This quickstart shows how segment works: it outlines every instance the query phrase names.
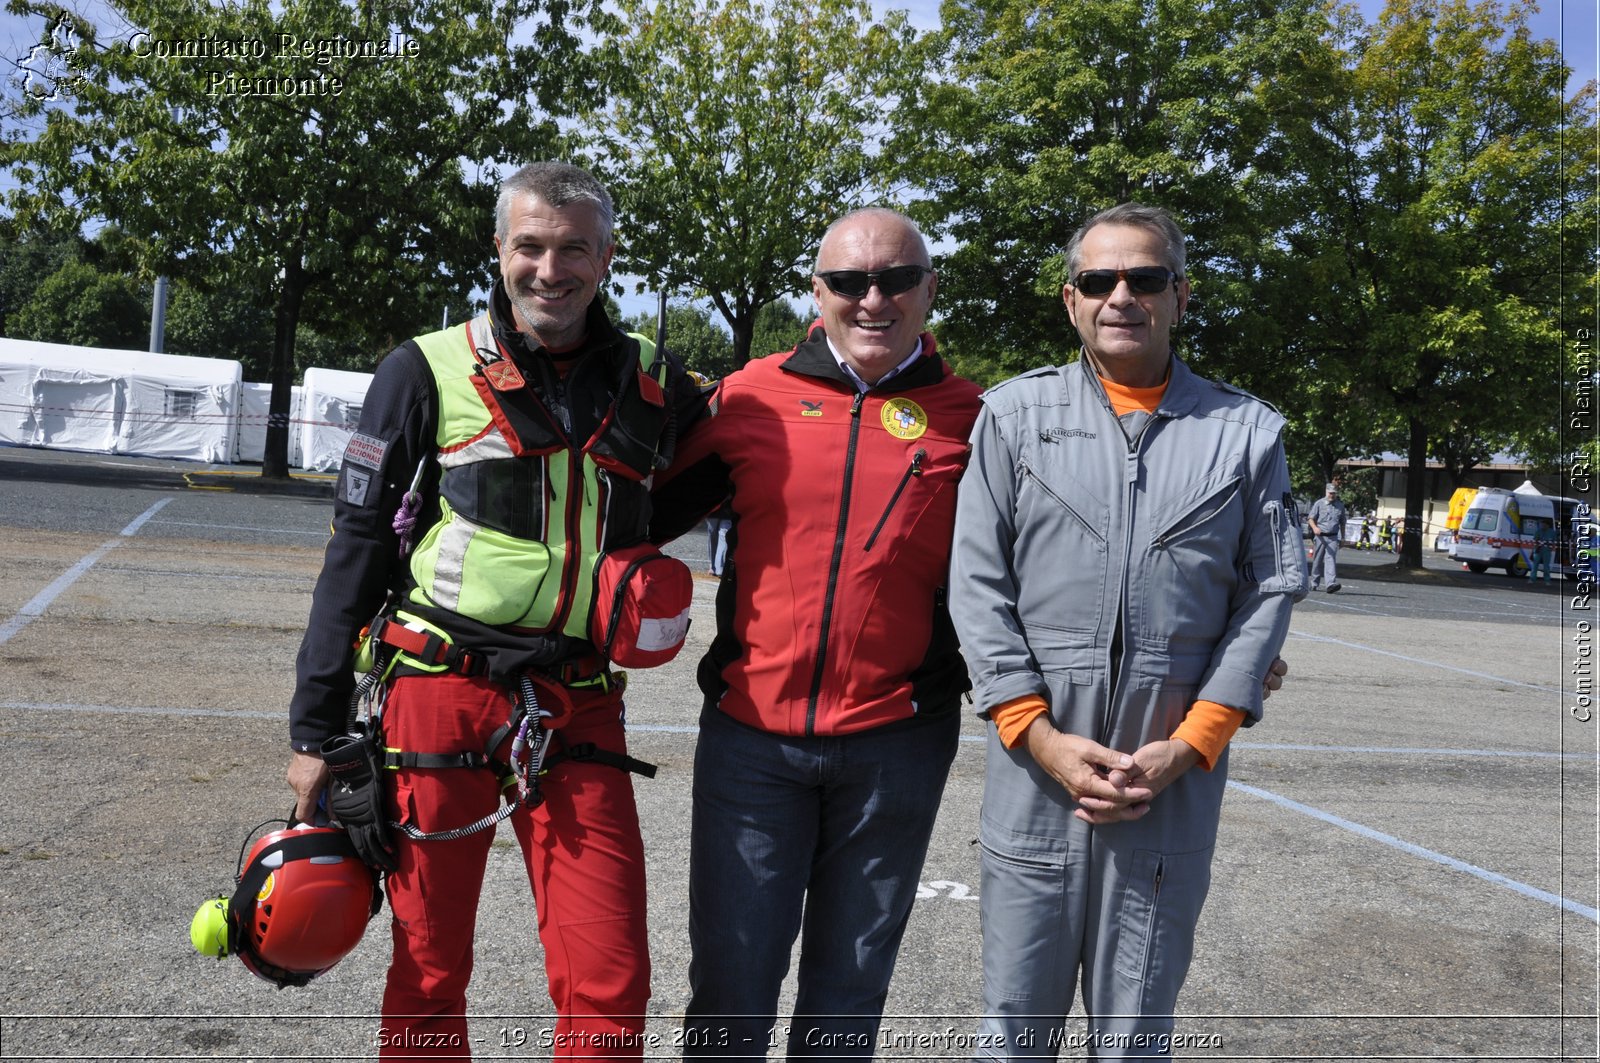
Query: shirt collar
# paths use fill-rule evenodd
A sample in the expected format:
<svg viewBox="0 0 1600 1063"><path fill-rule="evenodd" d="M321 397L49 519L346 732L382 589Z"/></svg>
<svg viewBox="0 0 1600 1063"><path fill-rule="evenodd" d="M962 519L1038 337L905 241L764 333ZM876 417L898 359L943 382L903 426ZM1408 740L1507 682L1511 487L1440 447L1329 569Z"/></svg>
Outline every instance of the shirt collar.
<svg viewBox="0 0 1600 1063"><path fill-rule="evenodd" d="M910 368L923 355L923 343L920 336L911 354L876 382L870 383L864 381L854 369L843 357L831 338L827 338L828 349L844 374L853 382L860 393L865 393L873 387L881 385Z"/></svg>

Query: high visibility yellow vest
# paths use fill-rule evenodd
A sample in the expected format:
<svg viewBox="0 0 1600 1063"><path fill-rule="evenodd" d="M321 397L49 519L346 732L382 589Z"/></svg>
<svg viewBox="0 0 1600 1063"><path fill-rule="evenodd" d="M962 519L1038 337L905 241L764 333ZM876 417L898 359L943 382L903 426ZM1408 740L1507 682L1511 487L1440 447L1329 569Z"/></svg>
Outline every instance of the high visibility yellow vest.
<svg viewBox="0 0 1600 1063"><path fill-rule="evenodd" d="M493 352L498 349L487 314L468 323L416 339L432 372L438 397L436 455L440 470L440 518L422 538L410 558L411 602L446 609L482 623L587 638L596 558L604 547L640 540L648 521L648 479L669 414L665 401L666 363L656 364L654 344L637 334L639 372L628 376L596 436L574 448L528 385L511 399L487 385L478 365L474 350Z"/></svg>

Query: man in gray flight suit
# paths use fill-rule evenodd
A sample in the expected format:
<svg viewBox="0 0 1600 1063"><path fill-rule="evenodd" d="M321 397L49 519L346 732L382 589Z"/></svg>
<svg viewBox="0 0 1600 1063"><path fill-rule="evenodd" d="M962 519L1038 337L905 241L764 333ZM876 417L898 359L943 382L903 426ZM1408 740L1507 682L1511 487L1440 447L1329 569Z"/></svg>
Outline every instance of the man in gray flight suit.
<svg viewBox="0 0 1600 1063"><path fill-rule="evenodd" d="M1084 345L1076 362L1024 374L985 393L959 497L949 599L981 712L991 722L981 826L984 1013L977 1040L980 1058L1056 1056L1081 972L1091 1059L1171 1055L1174 1005L1191 960L1195 926L1207 891L1233 732L1260 717L1264 682L1288 631L1291 605L1305 595L1306 566L1281 439L1283 420L1272 407L1234 388L1197 377L1171 351L1170 332L1189 302L1183 234L1164 210L1126 203L1091 217L1069 244L1064 302Z"/></svg>
<svg viewBox="0 0 1600 1063"><path fill-rule="evenodd" d="M1337 578L1336 559L1342 540L1347 511L1338 496L1337 486L1330 482L1325 485L1325 496L1311 505L1308 520L1315 542L1311 563L1311 588L1320 590L1326 577L1326 592L1337 593L1342 588Z"/></svg>

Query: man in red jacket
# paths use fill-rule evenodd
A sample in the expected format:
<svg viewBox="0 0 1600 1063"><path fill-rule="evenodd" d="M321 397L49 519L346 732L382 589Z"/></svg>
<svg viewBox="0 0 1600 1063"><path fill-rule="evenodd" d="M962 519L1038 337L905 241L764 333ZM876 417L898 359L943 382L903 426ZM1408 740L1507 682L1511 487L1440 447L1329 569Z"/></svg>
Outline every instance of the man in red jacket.
<svg viewBox="0 0 1600 1063"><path fill-rule="evenodd" d="M764 1058L793 942L803 930L795 1018L788 1028L787 1054L869 1058L958 736L960 695L970 687L943 601L958 484L980 389L949 371L924 326L937 284L926 243L909 218L873 207L840 218L822 239L812 287L822 318L794 350L753 361L721 381L706 416L680 441L679 458L654 491L653 538L681 535L730 492L734 524L717 604L718 632L698 674L706 697L695 764L690 872L691 998L686 1010L684 1056L743 1055Z"/></svg>

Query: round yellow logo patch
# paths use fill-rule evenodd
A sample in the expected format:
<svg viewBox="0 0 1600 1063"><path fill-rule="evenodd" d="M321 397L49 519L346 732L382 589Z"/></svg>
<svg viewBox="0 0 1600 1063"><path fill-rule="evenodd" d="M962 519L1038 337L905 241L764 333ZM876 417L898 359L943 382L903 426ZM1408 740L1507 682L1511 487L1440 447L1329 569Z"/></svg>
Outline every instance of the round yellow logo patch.
<svg viewBox="0 0 1600 1063"><path fill-rule="evenodd" d="M882 408L881 417L884 428L893 435L904 440L914 440L922 436L927 430L928 420L925 411L914 401L903 398L894 398L885 402Z"/></svg>
<svg viewBox="0 0 1600 1063"><path fill-rule="evenodd" d="M265 901L271 897L275 888L275 873L269 873L265 881L259 890L257 896L257 901Z"/></svg>

